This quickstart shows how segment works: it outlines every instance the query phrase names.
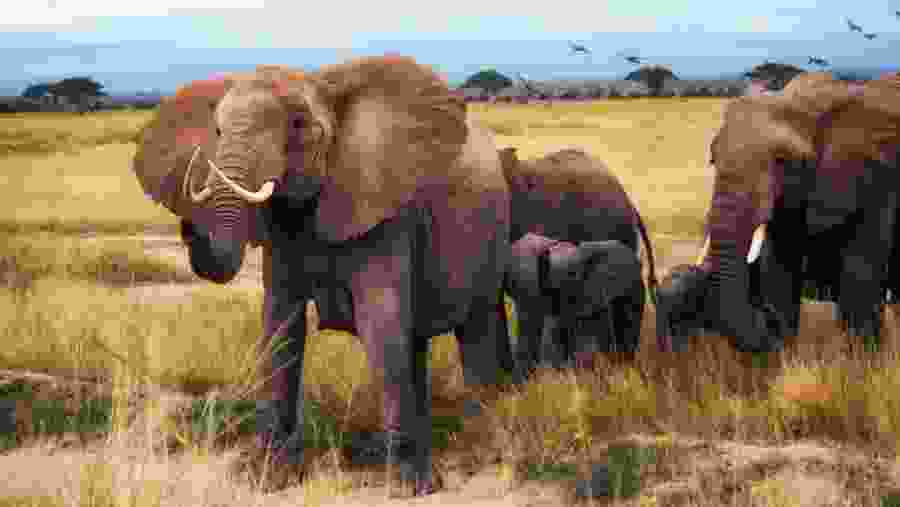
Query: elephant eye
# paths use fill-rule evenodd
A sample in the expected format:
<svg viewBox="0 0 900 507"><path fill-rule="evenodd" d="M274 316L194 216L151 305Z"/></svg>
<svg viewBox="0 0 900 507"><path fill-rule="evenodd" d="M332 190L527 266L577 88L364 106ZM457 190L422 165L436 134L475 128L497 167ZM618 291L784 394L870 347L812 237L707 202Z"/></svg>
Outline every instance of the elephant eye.
<svg viewBox="0 0 900 507"><path fill-rule="evenodd" d="M221 137L222 133L221 134L221 129L217 127L216 130L216 135L220 137Z"/></svg>

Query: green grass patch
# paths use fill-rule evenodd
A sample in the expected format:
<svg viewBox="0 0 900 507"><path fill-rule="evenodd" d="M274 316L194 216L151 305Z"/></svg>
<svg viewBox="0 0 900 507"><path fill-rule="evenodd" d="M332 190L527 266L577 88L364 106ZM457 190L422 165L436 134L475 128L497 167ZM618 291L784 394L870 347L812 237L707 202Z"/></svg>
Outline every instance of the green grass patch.
<svg viewBox="0 0 900 507"><path fill-rule="evenodd" d="M209 437L217 438L251 434L255 431L256 423L255 400L219 400L197 399L192 402L188 411L186 440L196 442L201 441ZM326 413L321 403L307 398L304 402L304 440L306 448L330 449L349 445L351 441L349 434L340 430L340 424L337 418ZM434 416L432 420L432 446L442 450L449 445L450 435L463 430L463 419L457 416Z"/></svg>
<svg viewBox="0 0 900 507"><path fill-rule="evenodd" d="M558 481L569 480L576 480L578 473L577 466L573 464L557 464L546 463L542 464L527 464L525 476L526 480Z"/></svg>
<svg viewBox="0 0 900 507"><path fill-rule="evenodd" d="M113 404L111 398L87 398L80 403L77 413L73 415L67 413L64 400L46 399L35 399L31 403L33 431L37 434L44 435L59 435L65 433L76 432L93 433L109 431Z"/></svg>

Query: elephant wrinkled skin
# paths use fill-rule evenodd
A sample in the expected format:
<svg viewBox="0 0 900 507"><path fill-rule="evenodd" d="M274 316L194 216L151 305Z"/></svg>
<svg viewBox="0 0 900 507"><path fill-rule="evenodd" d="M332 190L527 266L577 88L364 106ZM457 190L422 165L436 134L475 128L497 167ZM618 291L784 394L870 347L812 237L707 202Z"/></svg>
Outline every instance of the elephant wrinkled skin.
<svg viewBox="0 0 900 507"><path fill-rule="evenodd" d="M513 244L509 284L514 300L524 308L525 322L519 337L519 346L529 346L536 354L535 363L557 368L572 364L581 369L593 368L593 354L599 352L630 358L637 351L641 311L633 315L614 312L616 308L627 307L633 294L643 295L640 260L632 249L618 241L596 241L574 244L528 233ZM622 317L636 317L637 322Z"/></svg>
<svg viewBox="0 0 900 507"><path fill-rule="evenodd" d="M640 245L642 240L648 261L651 298L655 290L653 252L640 215L619 181L603 162L577 149L560 150L537 159L519 160L514 147L500 150L501 163L511 191L511 257L505 286L515 302L520 330L515 352L520 376L524 376L544 359L557 365L577 354L582 357L601 352L633 354L639 342L646 287L641 276ZM590 366L590 361L578 361L583 366ZM543 347L548 354L541 359ZM572 339L570 331L578 334Z"/></svg>
<svg viewBox="0 0 900 507"><path fill-rule="evenodd" d="M659 295L657 332L661 348L681 347L692 326L678 314L691 314L699 296L702 300L702 316L695 321L734 339L735 346L742 351L771 351L783 347L784 337L797 334L801 293L806 282L836 298L842 319L850 337L878 339L880 332L880 308L896 226L898 178L897 149L900 144L900 87L890 81L871 81L865 85L836 81L824 75L803 75L790 82L780 97L745 97L731 101L725 110L724 120L711 145L711 158L716 170L713 197L707 220L707 241L696 270L665 281Z"/></svg>
<svg viewBox="0 0 900 507"><path fill-rule="evenodd" d="M144 131L132 166L146 192L181 217L193 269L198 275L220 284L230 281L240 269L246 244L263 246L265 345L264 382L259 390L258 445L275 446L282 463L303 463L303 366L306 324L301 315L308 299L316 299L322 315L320 327L350 330L364 342L371 370L384 387L383 412L388 448L380 451L421 494L432 492L431 457L430 388L426 360L430 337L453 330L458 340L467 385L498 384L502 368L512 369L501 288L507 253L509 196L491 134L467 119L465 106L432 71L407 57L366 57L304 73L280 67L261 66L253 73L191 83L162 104L156 118ZM273 335L279 330L290 339L276 348ZM386 445L376 438L371 445Z"/></svg>

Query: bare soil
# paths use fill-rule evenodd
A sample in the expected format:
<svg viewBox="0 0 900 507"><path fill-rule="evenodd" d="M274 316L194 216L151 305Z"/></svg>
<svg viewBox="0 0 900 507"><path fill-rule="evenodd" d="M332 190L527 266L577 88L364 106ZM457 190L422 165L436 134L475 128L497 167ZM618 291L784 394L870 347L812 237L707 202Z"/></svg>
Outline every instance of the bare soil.
<svg viewBox="0 0 900 507"><path fill-rule="evenodd" d="M642 495L656 496L656 506L709 505L767 505L751 497L751 482L766 479L778 480L794 506L872 505L862 499L874 491L900 491L900 465L832 442L804 441L784 447L728 441L700 440L677 434L662 448L651 435L633 435L632 442L657 446L657 463L644 467ZM345 496L320 499L322 505L365 506L422 505L497 507L506 506L554 506L572 503L573 481L552 482L524 480L517 474L510 479L495 460L462 441L453 441L448 449L438 452L435 463L444 478L445 489L430 497L412 500L388 498L382 481L372 479L380 474L376 468L356 467L345 470L344 475L355 487ZM78 487L77 475L85 464L109 449L101 437L65 436L51 440L24 440L21 446L0 456L0 497L48 493L57 490L72 494ZM172 482L175 496L196 495L199 487L209 505L233 504L249 492L248 485L228 479L227 465L236 458L235 452L222 452L199 464L178 455L147 466L159 469L151 474ZM39 397L65 400L73 405L97 390L95 382L22 371L0 371L0 384L16 381L31 384ZM164 302L190 295L190 291L206 283L199 279L192 283L137 286L129 289L135 299ZM667 239L666 253L656 258L659 278L674 264L692 262L698 247L696 239ZM172 260L189 271L187 255L177 236L143 236L148 253ZM241 273L232 284L252 288L261 286L260 249L250 251ZM264 505L303 504L304 488L297 486L266 496ZM191 397L182 393L167 393L172 410L189 402ZM461 413L461 408L449 405L435 410L444 414ZM28 410L24 406L17 415L24 426ZM831 314L818 309L816 319L829 319ZM327 471L328 455L315 459ZM177 505L202 505L182 498ZM608 442L597 444L599 456ZM610 505L608 499L599 499L597 505ZM471 418L466 424L478 425L478 418ZM636 498L623 505L638 505ZM650 326L654 314L646 315ZM89 242L98 237L84 237Z"/></svg>

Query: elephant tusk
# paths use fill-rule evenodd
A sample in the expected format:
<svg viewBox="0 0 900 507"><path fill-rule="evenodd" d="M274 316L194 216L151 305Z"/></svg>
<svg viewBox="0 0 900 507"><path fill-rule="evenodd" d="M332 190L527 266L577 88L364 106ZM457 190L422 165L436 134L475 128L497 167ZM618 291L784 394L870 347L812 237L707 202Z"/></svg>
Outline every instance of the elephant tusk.
<svg viewBox="0 0 900 507"><path fill-rule="evenodd" d="M764 241L766 236L766 224L760 224L754 232L753 238L747 256L747 264L754 262L759 256ZM700 265L704 260L708 252L710 244L710 238L707 234L703 247L695 262L695 265Z"/></svg>
<svg viewBox="0 0 900 507"><path fill-rule="evenodd" d="M751 243L747 257L747 263L752 263L758 258L764 241L766 236L766 224L760 224L754 232L752 243Z"/></svg>
<svg viewBox="0 0 900 507"><path fill-rule="evenodd" d="M705 241L700 253L695 261L695 265L701 265L704 260L708 252L710 244L710 239L709 235L706 235Z"/></svg>
<svg viewBox="0 0 900 507"><path fill-rule="evenodd" d="M200 146L197 144L187 167L183 184L183 194L188 197L195 203L202 203L208 199L212 192L208 186L198 193L194 193L191 183L191 176L192 166L196 157L200 150Z"/></svg>
<svg viewBox="0 0 900 507"><path fill-rule="evenodd" d="M236 193L245 200L250 203L257 204L267 201L274 193L274 181L268 181L262 185L259 191L255 192L248 191L230 179L223 173L219 169L210 159L208 162L217 176Z"/></svg>

